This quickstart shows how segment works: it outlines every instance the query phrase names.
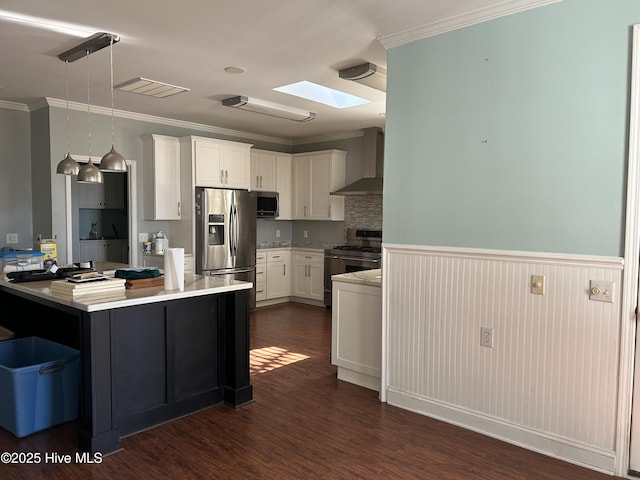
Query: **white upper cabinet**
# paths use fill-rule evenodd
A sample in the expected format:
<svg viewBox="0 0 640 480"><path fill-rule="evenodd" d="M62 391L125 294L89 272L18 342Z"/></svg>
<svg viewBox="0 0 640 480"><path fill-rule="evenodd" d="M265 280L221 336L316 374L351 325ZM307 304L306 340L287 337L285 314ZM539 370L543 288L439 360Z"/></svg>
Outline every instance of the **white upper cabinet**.
<svg viewBox="0 0 640 480"><path fill-rule="evenodd" d="M279 210L279 214L276 220L293 220L293 184L292 179L293 171L291 154L278 152L276 157L277 161L276 176L276 190L279 194L279 199L278 204Z"/></svg>
<svg viewBox="0 0 640 480"><path fill-rule="evenodd" d="M144 135L143 140L144 172L144 201L145 219L150 220L177 220L181 219L180 143L178 138L160 135Z"/></svg>
<svg viewBox="0 0 640 480"><path fill-rule="evenodd" d="M252 149L250 154L251 162L251 190L264 191L277 191L277 153L270 151Z"/></svg>
<svg viewBox="0 0 640 480"><path fill-rule="evenodd" d="M193 186L242 189L251 189L250 174L250 144L220 140L203 137L190 136L180 138L183 161L191 161L193 172Z"/></svg>
<svg viewBox="0 0 640 480"><path fill-rule="evenodd" d="M337 150L293 154L293 219L310 220L344 220L344 197L329 194L345 185L346 152Z"/></svg>

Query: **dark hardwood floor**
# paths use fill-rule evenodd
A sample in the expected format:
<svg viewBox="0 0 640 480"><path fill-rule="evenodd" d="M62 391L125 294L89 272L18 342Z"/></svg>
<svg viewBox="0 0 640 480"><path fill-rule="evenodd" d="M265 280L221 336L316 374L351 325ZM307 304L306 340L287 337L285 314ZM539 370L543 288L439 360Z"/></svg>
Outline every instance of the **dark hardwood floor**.
<svg viewBox="0 0 640 480"><path fill-rule="evenodd" d="M255 402L239 409L217 406L131 436L122 441L123 450L103 458L100 464L53 465L44 463L27 465L0 465L0 479L140 479L405 479L604 480L612 477L548 457L435 420L381 403L375 392L336 380L335 368L330 364L331 310L292 303L259 310L251 318L252 376ZM28 452L70 454L75 457L76 423L70 423L19 439L0 428L0 452Z"/></svg>

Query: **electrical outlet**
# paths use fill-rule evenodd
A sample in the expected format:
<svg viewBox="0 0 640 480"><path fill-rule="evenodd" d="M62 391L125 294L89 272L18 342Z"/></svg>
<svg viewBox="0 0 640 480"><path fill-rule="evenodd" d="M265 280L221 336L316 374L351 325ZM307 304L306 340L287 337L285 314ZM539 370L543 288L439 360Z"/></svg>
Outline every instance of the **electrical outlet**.
<svg viewBox="0 0 640 480"><path fill-rule="evenodd" d="M278 230L280 229L276 230L276 238L280 238L280 230Z"/></svg>
<svg viewBox="0 0 640 480"><path fill-rule="evenodd" d="M590 283L589 299L591 300L612 303L614 302L614 282L610 281L598 280L591 280Z"/></svg>
<svg viewBox="0 0 640 480"><path fill-rule="evenodd" d="M149 241L149 237L148 233L139 233L139 242L147 242Z"/></svg>
<svg viewBox="0 0 640 480"><path fill-rule="evenodd" d="M493 343L493 328L487 327L481 327L481 332L480 345L485 347L492 348L493 348L494 344Z"/></svg>
<svg viewBox="0 0 640 480"><path fill-rule="evenodd" d="M17 244L18 242L18 233L9 233L7 234L6 235L6 243L9 244Z"/></svg>
<svg viewBox="0 0 640 480"><path fill-rule="evenodd" d="M306 230L303 231L303 236L304 238L308 238L308 231Z"/></svg>

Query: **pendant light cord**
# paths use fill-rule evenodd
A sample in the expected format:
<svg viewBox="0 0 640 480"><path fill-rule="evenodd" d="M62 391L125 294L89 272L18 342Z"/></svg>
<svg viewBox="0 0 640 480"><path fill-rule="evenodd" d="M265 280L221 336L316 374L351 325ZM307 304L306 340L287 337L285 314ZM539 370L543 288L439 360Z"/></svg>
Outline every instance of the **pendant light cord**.
<svg viewBox="0 0 640 480"><path fill-rule="evenodd" d="M112 148L115 142L115 136L114 113L114 86L113 63L113 36L111 36L110 49L110 71L111 77L110 81L111 89L111 110L112 136Z"/></svg>
<svg viewBox="0 0 640 480"><path fill-rule="evenodd" d="M90 79L89 60L89 56L91 52L88 49L86 54L87 62L87 104L88 110L87 108L88 114L88 143L89 163L91 163L91 129L90 106Z"/></svg>
<svg viewBox="0 0 640 480"><path fill-rule="evenodd" d="M65 60L65 64L66 96L66 112L67 134L67 154L70 155L70 127L69 104L69 87L68 64L68 60Z"/></svg>

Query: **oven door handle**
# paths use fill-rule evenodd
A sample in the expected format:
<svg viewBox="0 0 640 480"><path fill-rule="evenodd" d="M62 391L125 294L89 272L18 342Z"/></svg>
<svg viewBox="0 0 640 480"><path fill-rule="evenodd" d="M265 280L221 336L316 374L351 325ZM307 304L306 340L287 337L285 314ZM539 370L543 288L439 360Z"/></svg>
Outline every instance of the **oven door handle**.
<svg viewBox="0 0 640 480"><path fill-rule="evenodd" d="M368 263L379 263L380 260L376 259L357 258L349 257L341 257L340 256L341 260L348 261L352 261Z"/></svg>

